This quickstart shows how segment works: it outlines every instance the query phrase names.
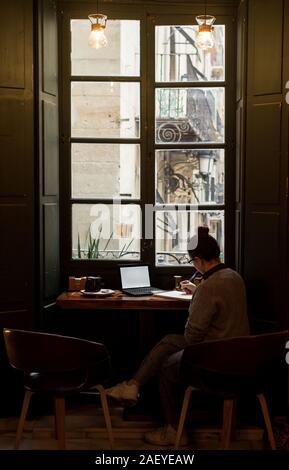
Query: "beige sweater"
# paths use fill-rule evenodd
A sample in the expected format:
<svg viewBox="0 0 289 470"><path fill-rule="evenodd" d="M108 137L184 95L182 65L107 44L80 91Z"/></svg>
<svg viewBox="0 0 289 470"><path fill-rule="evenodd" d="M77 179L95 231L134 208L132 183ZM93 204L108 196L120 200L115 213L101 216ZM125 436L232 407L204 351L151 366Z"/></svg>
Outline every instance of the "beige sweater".
<svg viewBox="0 0 289 470"><path fill-rule="evenodd" d="M189 344L206 341L239 336L245 336L250 334L246 305L246 295L244 281L238 273L229 268L225 268L213 273L202 283L197 288L192 299L189 310L189 316L185 328L184 336Z"/></svg>

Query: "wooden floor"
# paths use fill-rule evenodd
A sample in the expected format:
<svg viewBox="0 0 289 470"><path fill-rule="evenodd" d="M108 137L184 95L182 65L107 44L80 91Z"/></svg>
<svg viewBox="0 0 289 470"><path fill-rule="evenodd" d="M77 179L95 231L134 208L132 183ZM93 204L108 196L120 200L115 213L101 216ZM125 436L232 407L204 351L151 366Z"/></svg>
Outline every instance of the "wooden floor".
<svg viewBox="0 0 289 470"><path fill-rule="evenodd" d="M78 405L76 409L67 410L66 421L66 449L71 450L104 450L109 449L109 445L101 411L98 407L91 404ZM113 429L115 440L115 448L119 450L157 450L158 447L146 444L143 439L144 433L157 427L160 423L152 421L124 421L123 416L123 409L119 407L111 407L111 413ZM47 415L27 420L20 449L25 450L57 450L57 444L54 438L53 425L54 421L52 416ZM216 426L205 426L189 430L190 445L181 449L206 450L215 450L220 449L220 429ZM265 448L262 428L247 426L237 432L236 441L232 442L230 449L234 450L260 450ZM13 450L15 434L17 423L17 417L10 418L0 418L0 450Z"/></svg>

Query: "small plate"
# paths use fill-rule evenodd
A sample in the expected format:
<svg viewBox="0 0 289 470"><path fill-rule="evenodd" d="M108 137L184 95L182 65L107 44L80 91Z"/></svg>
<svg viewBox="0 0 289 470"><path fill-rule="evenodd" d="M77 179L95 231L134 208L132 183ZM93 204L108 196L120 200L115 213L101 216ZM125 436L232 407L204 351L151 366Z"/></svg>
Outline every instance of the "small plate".
<svg viewBox="0 0 289 470"><path fill-rule="evenodd" d="M82 295L89 297L107 297L112 295L115 291L110 289L102 289L99 291L95 292L91 292L83 290L80 291Z"/></svg>

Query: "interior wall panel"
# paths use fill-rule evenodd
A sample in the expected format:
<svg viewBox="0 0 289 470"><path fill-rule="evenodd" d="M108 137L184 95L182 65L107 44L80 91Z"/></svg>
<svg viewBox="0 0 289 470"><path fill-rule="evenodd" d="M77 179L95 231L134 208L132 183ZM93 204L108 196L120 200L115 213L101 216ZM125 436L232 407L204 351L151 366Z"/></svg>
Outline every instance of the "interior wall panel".
<svg viewBox="0 0 289 470"><path fill-rule="evenodd" d="M238 10L237 23L237 59L236 84L236 98L238 103L244 96L245 76L245 63L246 41L246 30L247 10L247 6L245 0L241 0L239 6Z"/></svg>
<svg viewBox="0 0 289 470"><path fill-rule="evenodd" d="M1 2L1 16L2 18L0 30L0 87L15 88L25 88L25 70L23 66L24 62L25 54L25 0L14 0L10 1Z"/></svg>
<svg viewBox="0 0 289 470"><path fill-rule="evenodd" d="M40 223L39 240L39 272L41 314L38 324L45 327L45 305L53 303L59 292L59 201L59 134L58 111L58 45L56 0L40 0L38 13L39 67L38 71L39 119L40 124L39 131L39 216Z"/></svg>
<svg viewBox="0 0 289 470"><path fill-rule="evenodd" d="M251 8L249 14L251 19L253 32L252 37L251 46L253 50L252 77L252 90L254 95L260 95L278 93L282 93L282 76L283 20L283 0L255 0L250 2Z"/></svg>
<svg viewBox="0 0 289 470"><path fill-rule="evenodd" d="M243 274L248 284L248 303L250 316L258 316L259 320L278 328L288 328L288 283L286 279L288 244L288 227L286 222L288 215L288 193L286 196L286 179L288 182L288 152L284 143L288 141L288 127L286 123L287 111L283 97L282 80L284 83L284 74L288 60L286 53L288 38L286 34L286 10L287 0L248 0L248 33L246 118L246 130L245 134L246 148L244 156L245 173L244 184L244 236L242 247L244 266Z"/></svg>
<svg viewBox="0 0 289 470"><path fill-rule="evenodd" d="M35 165L34 141L35 137L34 126L34 95L33 91L34 81L33 71L34 67L33 59L34 53L33 12L34 4L33 0L11 0L1 3L0 30L0 219L1 223L0 238L0 315L3 327L12 324L12 316L14 326L33 325L36 298L35 289Z"/></svg>
<svg viewBox="0 0 289 470"><path fill-rule="evenodd" d="M281 102L252 104L248 120L247 147L248 152L247 165L247 197L251 204L257 203L270 204L278 204L280 201L280 170L281 148L280 132L281 124Z"/></svg>
<svg viewBox="0 0 289 470"><path fill-rule="evenodd" d="M59 277L59 257L58 253L59 233L59 223L58 204L48 203L43 206L44 215L43 220L44 218L44 287L45 297L48 298L54 295L58 288Z"/></svg>
<svg viewBox="0 0 289 470"><path fill-rule="evenodd" d="M42 68L43 92L56 96L58 87L57 80L57 31L56 8L56 2L52 0L44 0L42 3L43 14L42 15L42 58L43 56Z"/></svg>
<svg viewBox="0 0 289 470"><path fill-rule="evenodd" d="M0 310L6 305L12 306L20 302L24 305L31 302L31 290L33 286L33 257L31 253L33 249L33 240L31 239L30 226L31 222L30 209L29 205L22 203L10 203L0 204L0 213L1 227L4 227L0 231L0 283L1 289L0 306Z"/></svg>
<svg viewBox="0 0 289 470"><path fill-rule="evenodd" d="M262 212L252 211L248 216L246 234L246 249L248 254L244 259L248 296L251 316L256 317L260 317L266 320L270 320L274 319L276 322L281 319L271 314L278 311L281 302L279 280L279 268L282 262L282 256L281 247L279 243L280 235L280 214L277 212Z"/></svg>
<svg viewBox="0 0 289 470"><path fill-rule="evenodd" d="M243 271L243 265L242 254L243 246L244 192L245 181L244 180L244 161L245 139L246 99L246 59L247 37L247 0L241 0L237 12L237 59L236 64L237 68L236 79L236 164L235 207L235 267L242 275Z"/></svg>
<svg viewBox="0 0 289 470"><path fill-rule="evenodd" d="M8 196L23 195L29 191L29 186L31 170L31 155L27 152L25 130L26 125L24 120L29 119L29 114L27 111L27 105L22 91L10 90L2 90L0 92L0 176L1 180L0 189L0 195Z"/></svg>
<svg viewBox="0 0 289 470"><path fill-rule="evenodd" d="M235 241L235 261L236 271L241 272L242 263L241 260L241 246L240 242L239 237L238 237L241 231L241 211L239 210L235 210L235 230L236 234Z"/></svg>
<svg viewBox="0 0 289 470"><path fill-rule="evenodd" d="M44 162L43 166L44 194L46 196L58 194L59 181L58 170L59 165L58 156L59 152L58 127L58 109L57 104L43 101L43 127L44 131L43 142L43 156Z"/></svg>
<svg viewBox="0 0 289 470"><path fill-rule="evenodd" d="M243 138L244 134L243 129L243 104L241 103L237 105L236 120L236 182L235 199L237 204L241 203L241 199L242 195L241 196L242 182L242 172L243 150Z"/></svg>

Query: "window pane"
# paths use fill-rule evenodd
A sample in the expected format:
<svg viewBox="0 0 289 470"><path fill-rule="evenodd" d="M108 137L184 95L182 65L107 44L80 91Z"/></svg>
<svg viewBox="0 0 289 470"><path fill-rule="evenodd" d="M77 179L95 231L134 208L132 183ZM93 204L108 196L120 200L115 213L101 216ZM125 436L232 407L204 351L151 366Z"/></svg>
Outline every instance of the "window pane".
<svg viewBox="0 0 289 470"><path fill-rule="evenodd" d="M196 204L209 203L224 204L224 151L217 149L212 150L208 149L197 150L193 149L188 150L174 149L168 150L156 150L156 203L163 204Z"/></svg>
<svg viewBox="0 0 289 470"><path fill-rule="evenodd" d="M72 75L78 75L83 76L87 75L94 76L139 76L140 38L140 28L139 21L131 20L108 20L105 30L105 35L108 41L107 47L97 49L91 48L88 44L88 40L91 29L90 26L90 20L71 20L71 65Z"/></svg>
<svg viewBox="0 0 289 470"><path fill-rule="evenodd" d="M184 81L219 81L225 80L225 26L221 25L214 26L214 37L215 45L213 49L206 51L197 48L195 44L195 40L198 29L198 25L192 26L187 25L185 26L156 26L156 81L159 82L163 81L167 82Z"/></svg>
<svg viewBox="0 0 289 470"><path fill-rule="evenodd" d="M72 137L119 138L135 138L139 137L140 105L140 90L139 83L99 82L73 82L71 86L71 131Z"/></svg>
<svg viewBox="0 0 289 470"><path fill-rule="evenodd" d="M109 204L74 204L72 207L72 258L76 259L111 260L119 261L124 259L139 260L140 256L141 211L139 206L133 204L129 205Z"/></svg>
<svg viewBox="0 0 289 470"><path fill-rule="evenodd" d="M138 199L140 196L140 149L138 144L72 144L72 198L112 198L117 197Z"/></svg>
<svg viewBox="0 0 289 470"><path fill-rule="evenodd" d="M156 89L156 120L155 124L156 132L156 143L185 142L185 143L206 142L219 143L224 141L224 127L225 101L224 88L194 88L160 88Z"/></svg>
<svg viewBox="0 0 289 470"><path fill-rule="evenodd" d="M174 210L170 211L157 211L155 215L156 219L156 265L175 265L188 263L187 248L187 240L196 233L198 225L207 225L210 230L210 234L218 240L221 251L221 257L223 260L224 240L224 211L195 211Z"/></svg>

